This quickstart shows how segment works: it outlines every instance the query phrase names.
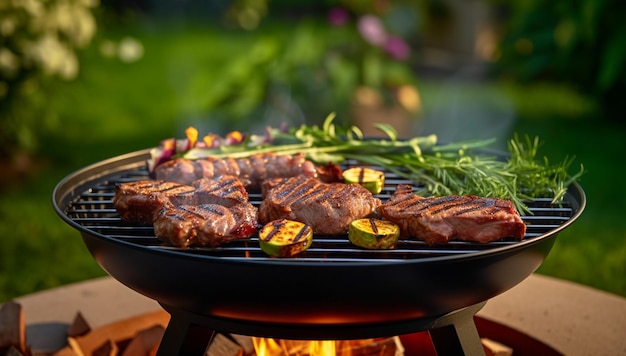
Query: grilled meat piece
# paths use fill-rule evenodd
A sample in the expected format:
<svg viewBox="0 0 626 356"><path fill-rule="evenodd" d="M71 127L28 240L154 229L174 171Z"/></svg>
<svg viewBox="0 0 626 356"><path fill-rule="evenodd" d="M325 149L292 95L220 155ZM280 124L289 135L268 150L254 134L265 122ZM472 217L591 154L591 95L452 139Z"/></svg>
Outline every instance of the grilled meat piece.
<svg viewBox="0 0 626 356"><path fill-rule="evenodd" d="M365 188L357 184L325 183L313 178L302 176L298 176L277 180L268 180L263 189L264 198L259 208L259 220L262 225L274 220L283 218L302 222L311 226L316 234L336 235L348 232L350 222L357 219L370 216L381 203L379 199L375 197Z"/></svg>
<svg viewBox="0 0 626 356"><path fill-rule="evenodd" d="M115 188L115 194L113 200L114 206L122 219L126 221L147 224L152 224L154 214L162 207L183 204L191 204L194 199L194 194L196 190L194 187L172 182L168 182L160 180L143 180L139 181L117 184Z"/></svg>
<svg viewBox="0 0 626 356"><path fill-rule="evenodd" d="M218 179L201 179L194 182L190 186L162 180L146 180L117 184L113 201L115 207L122 220L147 224L152 224L155 213L162 207L182 205L217 204L229 207L235 205L247 202L248 198L247 191L236 177L228 176L222 176Z"/></svg>
<svg viewBox="0 0 626 356"><path fill-rule="evenodd" d="M155 216L154 225L155 234L159 239L180 247L185 248L192 245L213 247L238 239L248 237L257 231L257 209L251 203L242 203L230 207L214 204L167 206L160 209Z"/></svg>
<svg viewBox="0 0 626 356"><path fill-rule="evenodd" d="M285 155L266 153L238 159L230 158L217 159L211 158L193 160L178 158L167 161L156 167L155 174L157 179L177 182L183 184L190 184L194 181L201 178L212 178L224 175L229 175L238 177L246 187L258 188L265 179L279 177L290 177L298 175L303 175L317 178L324 181L341 181L341 168L331 163L326 166L316 166L310 161L306 160L303 154Z"/></svg>
<svg viewBox="0 0 626 356"><path fill-rule="evenodd" d="M242 183L237 177L226 175L211 179L203 178L192 182L192 186L196 188L196 198L193 205L206 204L216 204L228 207L248 202L248 193Z"/></svg>
<svg viewBox="0 0 626 356"><path fill-rule="evenodd" d="M431 245L444 244L453 239L486 243L507 237L511 237L522 240L525 234L526 227L512 203L506 200L473 196L460 196L456 195L440 197L425 198L414 194L410 185L399 185L389 200L378 207L377 211L379 215L399 225L403 236L413 236Z"/></svg>

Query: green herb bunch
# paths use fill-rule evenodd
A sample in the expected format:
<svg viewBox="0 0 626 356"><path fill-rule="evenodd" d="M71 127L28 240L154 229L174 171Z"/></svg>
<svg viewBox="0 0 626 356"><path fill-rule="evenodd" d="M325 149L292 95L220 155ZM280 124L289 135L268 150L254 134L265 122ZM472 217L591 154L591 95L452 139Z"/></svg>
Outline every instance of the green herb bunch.
<svg viewBox="0 0 626 356"><path fill-rule="evenodd" d="M417 193L424 196L461 195L473 195L511 200L519 211L524 214L530 213L525 202L538 197L551 198L554 205L561 202L570 184L578 179L584 172L583 166L572 176L568 172L573 161L570 157L557 164L551 164L546 157L538 161L539 138L522 140L516 135L509 141L507 153L490 150L493 139L469 141L442 144L438 143L436 135L431 135L399 140L393 127L383 124L376 124L384 138L366 138L357 126L342 128L333 123L335 115L331 114L325 120L322 127L304 125L284 131L271 128L264 137L251 135L240 143L213 147L196 147L178 155L190 159L199 159L208 157L221 158L227 157L240 158L263 153L291 154L304 153L308 159L321 164L332 162L339 163L349 160L355 160L365 164L378 166L401 177L424 185Z"/></svg>

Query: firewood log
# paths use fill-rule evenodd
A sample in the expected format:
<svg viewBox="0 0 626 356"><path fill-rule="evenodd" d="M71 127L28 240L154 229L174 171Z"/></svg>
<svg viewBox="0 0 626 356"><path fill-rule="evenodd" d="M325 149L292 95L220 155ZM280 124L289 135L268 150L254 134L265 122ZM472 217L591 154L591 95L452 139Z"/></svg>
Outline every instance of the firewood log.
<svg viewBox="0 0 626 356"><path fill-rule="evenodd" d="M90 326L80 311L75 315L73 322L67 330L67 337L75 337L84 335L91 331L91 327Z"/></svg>
<svg viewBox="0 0 626 356"><path fill-rule="evenodd" d="M216 334L211 343L207 349L204 356L243 356L244 352L242 347L238 344L232 340L222 334Z"/></svg>
<svg viewBox="0 0 626 356"><path fill-rule="evenodd" d="M138 331L137 335L133 338L123 351L120 356L148 356L155 347L155 345L158 347L164 335L165 329L162 325L156 325L139 331Z"/></svg>
<svg viewBox="0 0 626 356"><path fill-rule="evenodd" d="M486 338L481 338L481 342L483 346L486 356L510 356L513 354L513 350L509 347L503 344L493 340Z"/></svg>
<svg viewBox="0 0 626 356"><path fill-rule="evenodd" d="M10 301L3 304L0 308L0 355L7 351L12 347L17 351L24 355L29 355L30 351L26 345L26 337L24 312L22 306L18 303Z"/></svg>
<svg viewBox="0 0 626 356"><path fill-rule="evenodd" d="M165 311L159 310L159 311L138 316L123 320L97 328L82 336L76 337L68 337L68 343L77 354L82 355L91 355L93 351L101 346L109 340L116 342L124 340L130 340L137 334L138 330L145 329L157 325L166 326L170 317Z"/></svg>

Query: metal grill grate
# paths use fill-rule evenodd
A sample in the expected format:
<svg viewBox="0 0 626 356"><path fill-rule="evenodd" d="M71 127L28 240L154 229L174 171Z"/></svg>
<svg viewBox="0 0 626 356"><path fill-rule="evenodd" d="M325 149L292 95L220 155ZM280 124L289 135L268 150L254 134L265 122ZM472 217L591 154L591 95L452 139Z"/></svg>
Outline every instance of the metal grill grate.
<svg viewBox="0 0 626 356"><path fill-rule="evenodd" d="M152 226L144 226L125 222L120 219L113 205L115 184L125 182L149 178L148 172L142 168L130 168L93 181L82 186L86 189L71 200L64 211L68 218L90 232L150 249L171 250L195 256L212 256L228 259L265 260L270 258L260 249L257 234L249 238L235 241L215 248L195 247L183 249L165 244L156 238ZM315 235L311 247L296 257L280 259L285 261L328 262L356 262L376 260L381 261L404 261L411 259L468 254L521 243L511 238L484 244L460 241L452 241L444 246L431 246L415 239L401 239L394 250L367 250L356 247L349 242L347 236L327 236ZM551 199L537 199L527 204L534 215L522 216L527 225L527 232L523 241L531 240L559 228L574 216L576 209L569 201L575 201L566 197L565 201L558 206L551 205ZM384 202L394 191L398 184L415 184L391 173L386 173L385 189L377 196ZM258 207L261 201L260 193L252 192L249 194L251 203Z"/></svg>

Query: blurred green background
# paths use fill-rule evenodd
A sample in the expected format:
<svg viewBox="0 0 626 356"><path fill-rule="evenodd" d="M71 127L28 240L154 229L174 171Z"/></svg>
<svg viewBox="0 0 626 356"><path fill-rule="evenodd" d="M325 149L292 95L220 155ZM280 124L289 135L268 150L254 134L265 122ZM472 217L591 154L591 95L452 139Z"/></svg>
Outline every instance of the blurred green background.
<svg viewBox="0 0 626 356"><path fill-rule="evenodd" d="M626 82L626 25L619 19L618 0L499 1L424 0L416 1L339 0L298 2L257 0L213 1L137 1L52 0L0 3L0 239L0 301L52 287L104 275L75 230L66 225L53 211L51 195L56 184L65 176L82 167L113 156L158 145L162 138L183 136L183 129L192 124L202 132L257 131L268 125L318 123L331 111L337 112L339 121L367 126L372 122L391 122L406 136L436 133L442 141L497 137L497 147L504 148L514 133L539 137L543 143L540 154L554 162L575 156L575 168L582 163L587 171L580 181L587 194L588 206L581 218L558 236L555 246L538 272L626 296L626 200L620 193L626 118L622 96Z"/></svg>

